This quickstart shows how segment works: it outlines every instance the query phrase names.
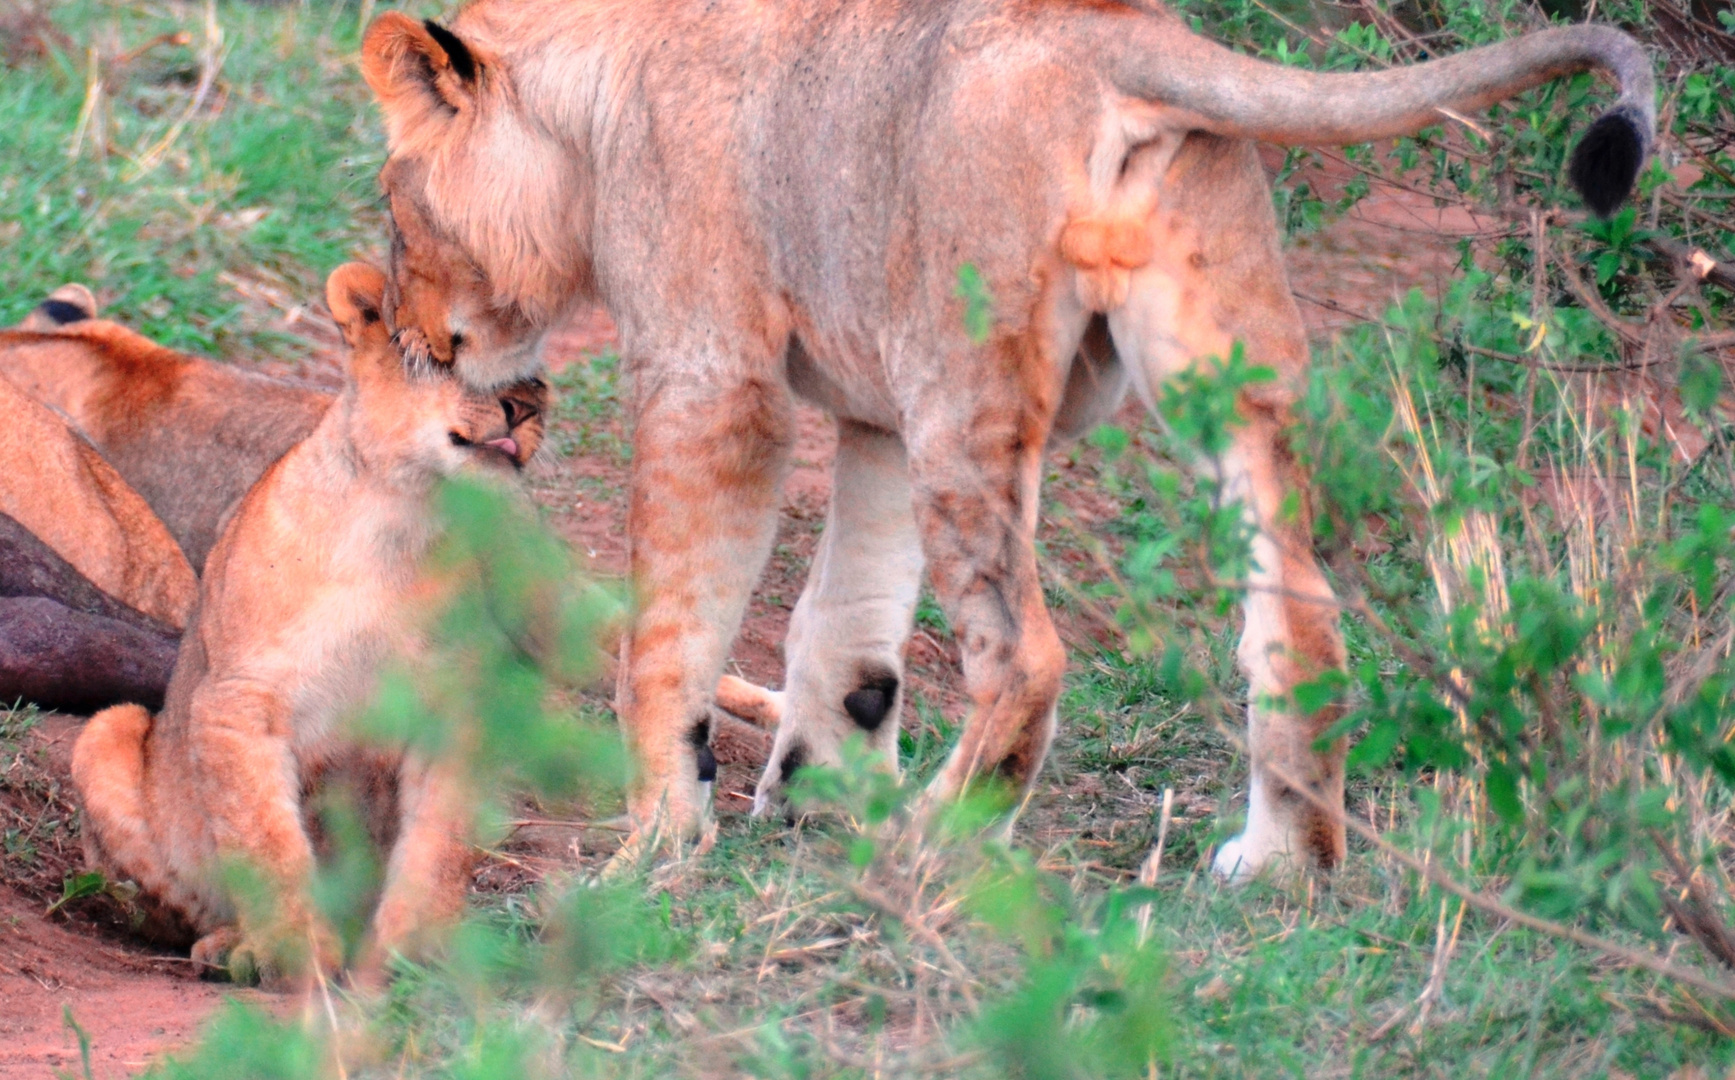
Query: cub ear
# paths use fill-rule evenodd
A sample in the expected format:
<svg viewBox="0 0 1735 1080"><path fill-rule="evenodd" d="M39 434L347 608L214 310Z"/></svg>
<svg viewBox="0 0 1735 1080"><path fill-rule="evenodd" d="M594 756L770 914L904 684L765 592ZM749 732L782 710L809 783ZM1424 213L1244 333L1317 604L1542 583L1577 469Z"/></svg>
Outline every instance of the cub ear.
<svg viewBox="0 0 1735 1080"><path fill-rule="evenodd" d="M430 19L419 23L398 11L383 13L371 24L363 41L361 67L365 79L383 107L395 141L400 131L415 121L449 117L473 105L480 65L472 51L456 34Z"/></svg>
<svg viewBox="0 0 1735 1080"><path fill-rule="evenodd" d="M378 328L377 332L384 333L381 312L386 281L382 271L366 263L352 262L340 266L329 275L326 285L327 304L346 341L352 349L358 349L371 328Z"/></svg>

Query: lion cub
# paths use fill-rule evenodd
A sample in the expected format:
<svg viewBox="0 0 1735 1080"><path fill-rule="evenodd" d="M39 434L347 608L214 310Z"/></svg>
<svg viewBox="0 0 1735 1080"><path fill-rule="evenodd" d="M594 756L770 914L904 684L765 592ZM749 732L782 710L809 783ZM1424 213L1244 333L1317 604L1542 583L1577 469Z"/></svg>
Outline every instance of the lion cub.
<svg viewBox="0 0 1735 1080"><path fill-rule="evenodd" d="M313 432L267 471L239 505L207 561L198 609L184 636L162 712L154 718L134 704L109 709L91 718L74 749L73 778L84 802L87 855L93 865L137 883L157 936L195 941L192 957L242 974L331 969L339 960L334 938L312 913L307 889L315 855L303 818L303 795L331 768L396 781L390 819L375 835L394 831L383 889L362 963L373 971L390 951L406 949L461 911L471 860L466 842L470 802L455 774L414 755L361 748L344 736L341 717L365 699L384 658L415 651L428 603L443 590L421 567L436 530L429 499L437 479L471 467L518 469L540 445L546 387L535 379L485 394L466 387L447 367L403 361L379 315L385 279L370 265L351 263L331 274L327 299L351 349L344 391ZM235 904L227 876L239 862L276 890L268 913Z"/></svg>

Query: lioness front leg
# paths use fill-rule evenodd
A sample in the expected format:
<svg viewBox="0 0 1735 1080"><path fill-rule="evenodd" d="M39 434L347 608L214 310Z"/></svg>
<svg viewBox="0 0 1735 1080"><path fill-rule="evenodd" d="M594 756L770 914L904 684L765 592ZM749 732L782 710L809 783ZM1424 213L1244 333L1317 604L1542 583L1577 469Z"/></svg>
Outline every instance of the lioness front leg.
<svg viewBox="0 0 1735 1080"><path fill-rule="evenodd" d="M774 747L756 791L754 813L765 814L796 769L805 764L837 765L843 743L858 734L881 763L895 770L903 683L903 653L919 594L923 562L920 537L915 526L903 443L896 435L843 420L833 472L833 490L825 530L791 620L786 644L787 678Z"/></svg>
<svg viewBox="0 0 1735 1080"><path fill-rule="evenodd" d="M307 891L315 860L302 820L300 771L293 749L282 733L289 730L286 704L273 695L248 688L217 685L198 689L189 710L187 775L199 781L190 796L199 800L216 862L203 870L219 878L213 884L234 899L238 925L208 934L194 949L194 959L227 965L238 977L296 975L315 965L329 972L342 959L334 937L313 913ZM256 887L266 891L260 895L248 895Z"/></svg>
<svg viewBox="0 0 1735 1080"><path fill-rule="evenodd" d="M1112 340L1147 401L1155 403L1165 381L1210 358L1225 359L1239 343L1249 364L1275 369L1277 380L1240 388L1231 445L1204 466L1215 470L1223 499L1240 503L1255 531L1238 658L1249 683L1249 803L1246 829L1219 849L1214 868L1225 877L1242 880L1273 864L1336 865L1346 851L1342 818L1321 808L1343 804L1343 746L1316 751L1313 744L1339 715L1331 708L1309 716L1297 714L1291 701L1294 686L1345 665L1335 597L1314 556L1307 499L1301 471L1283 439L1289 403L1305 378L1308 353L1303 327L1287 282L1268 183L1252 143L1195 134L1187 139L1163 180L1156 208L1147 221L1151 262L1131 272L1124 302L1108 312ZM1307 786L1316 797L1311 800L1279 777Z"/></svg>
<svg viewBox="0 0 1735 1080"><path fill-rule="evenodd" d="M710 748L710 708L721 669L775 535L779 485L793 438L793 401L786 386L770 379L735 377L701 367L702 375L677 376L647 367L638 374L641 386L657 381L638 402L630 522L632 574L641 604L629 633L623 637L617 708L638 768L628 795L634 833L624 853L635 854L652 842L689 839L703 829L717 765Z"/></svg>

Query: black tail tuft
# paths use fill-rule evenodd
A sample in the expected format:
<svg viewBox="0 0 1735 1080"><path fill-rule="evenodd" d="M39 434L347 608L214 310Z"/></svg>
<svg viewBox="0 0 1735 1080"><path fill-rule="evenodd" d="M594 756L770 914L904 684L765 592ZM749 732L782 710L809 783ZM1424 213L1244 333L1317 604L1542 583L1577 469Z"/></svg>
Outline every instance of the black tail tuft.
<svg viewBox="0 0 1735 1080"><path fill-rule="evenodd" d="M51 298L39 304L37 310L57 325L63 326L82 321L92 317L92 313L86 310L78 304L61 299Z"/></svg>
<svg viewBox="0 0 1735 1080"><path fill-rule="evenodd" d="M1623 203L1631 191L1646 153L1646 134L1626 109L1616 109L1598 118L1586 132L1573 152L1569 165L1569 179L1590 209L1599 217L1607 218Z"/></svg>

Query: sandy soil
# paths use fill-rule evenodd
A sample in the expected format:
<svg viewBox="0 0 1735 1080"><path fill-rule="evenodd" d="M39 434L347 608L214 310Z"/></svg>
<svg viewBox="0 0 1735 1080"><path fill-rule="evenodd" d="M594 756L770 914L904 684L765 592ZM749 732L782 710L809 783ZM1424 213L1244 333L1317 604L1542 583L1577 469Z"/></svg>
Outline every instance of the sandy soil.
<svg viewBox="0 0 1735 1080"><path fill-rule="evenodd" d="M50 1076L56 1068L78 1072L78 1041L62 1019L67 1007L91 1038L93 1072L98 1077L123 1077L194 1036L200 1023L223 998L238 994L288 1010L299 1003L200 980L187 961L150 951L117 927L79 911L45 916L63 877L81 865L69 829L61 827L27 872L8 868L0 886L0 1078ZM1478 221L1434 209L1432 200L1398 188L1379 189L1346 218L1295 245L1288 256L1291 277L1311 334L1321 335L1376 312L1413 285L1432 290L1448 278L1456 257L1456 236L1478 231ZM777 686L782 681L781 641L825 513L836 431L818 410L803 409L776 550L733 653L732 668L746 677ZM626 467L615 455L589 453L542 463L531 476L532 488L556 527L603 574L624 572ZM45 813L71 814L65 768L79 720L52 716L25 737L15 760L0 759L0 772L28 779L27 797L0 791L1 830ZM947 643L920 631L910 646L911 679L918 692L953 716L961 714L955 655ZM744 726L731 732L718 788L721 815L747 808L765 736ZM1086 529L1116 511L1094 488L1089 472L1057 454L1050 469L1061 476L1050 492L1070 519ZM566 328L550 353L556 368L609 346L614 331L605 314L593 311ZM565 838L524 835L518 841L535 852L509 865L491 861L478 871L480 887L509 887L538 863L558 861ZM295 329L322 344L334 344L328 329L300 314ZM299 364L295 373L330 382L332 367ZM1076 637L1094 630L1075 624L1064 629ZM1122 420L1140 423L1135 409Z"/></svg>

